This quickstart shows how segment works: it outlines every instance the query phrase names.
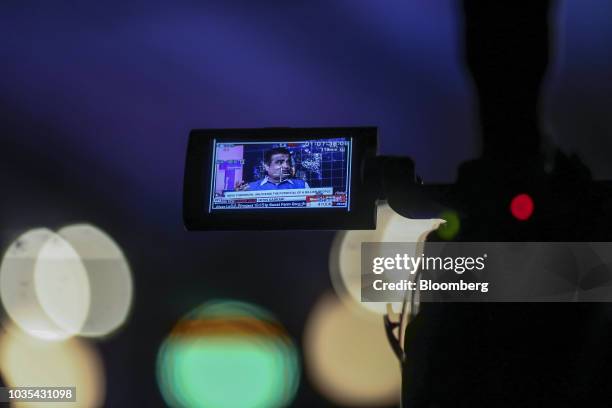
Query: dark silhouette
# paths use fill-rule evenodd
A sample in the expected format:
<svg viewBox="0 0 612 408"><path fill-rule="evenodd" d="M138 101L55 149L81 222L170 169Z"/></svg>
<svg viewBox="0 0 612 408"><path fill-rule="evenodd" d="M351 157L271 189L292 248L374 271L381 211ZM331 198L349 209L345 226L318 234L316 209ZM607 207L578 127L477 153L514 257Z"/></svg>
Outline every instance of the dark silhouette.
<svg viewBox="0 0 612 408"><path fill-rule="evenodd" d="M520 3L465 0L463 4L465 13L466 61L473 78L478 97L482 137L482 157L460 166L457 183L448 187L438 199L459 212L461 227L455 241L609 241L612 214L607 183L593 183L588 169L578 160L550 147L539 126L539 94L548 63L551 1ZM611 325L604 313L607 304L547 304L541 303L503 304L448 304L424 304L420 313L408 327L405 340L406 360L403 370L403 407L537 407L610 406L612 384ZM522 192L530 193L536 204L534 216L526 222L517 222L508 211L508 204L513 196Z"/></svg>

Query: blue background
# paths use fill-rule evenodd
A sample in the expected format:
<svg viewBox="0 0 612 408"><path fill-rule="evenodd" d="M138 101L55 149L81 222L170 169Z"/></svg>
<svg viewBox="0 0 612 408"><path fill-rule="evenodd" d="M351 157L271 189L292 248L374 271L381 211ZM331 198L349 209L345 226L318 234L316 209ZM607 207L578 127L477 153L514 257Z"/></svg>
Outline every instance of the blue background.
<svg viewBox="0 0 612 408"><path fill-rule="evenodd" d="M161 403L154 376L155 351L178 317L211 297L230 297L254 302L274 311L299 343L304 321L320 293L330 288L327 260L333 232L227 233L186 233L181 225L182 179L188 131L193 128L288 126L379 126L380 154L411 155L425 181L453 181L458 163L479 155L476 103L471 80L462 61L461 15L458 2L450 0L410 1L343 1L237 2L30 2L7 1L0 6L0 230L3 246L28 227L45 226L54 228L75 221L92 222L110 233L123 247L134 271L136 298L130 322L117 337L100 344L108 376L107 405L123 406ZM559 4L553 17L557 30L553 58L542 100L543 126L560 147L580 154L598 178L612 178L612 114L612 23L612 4L590 0L568 0ZM323 403L320 397L303 381L297 401L302 407ZM278 253L276 264L255 264L251 261L272 248ZM239 247L240 257L225 249ZM291 268L277 268L283 262L290 262Z"/></svg>

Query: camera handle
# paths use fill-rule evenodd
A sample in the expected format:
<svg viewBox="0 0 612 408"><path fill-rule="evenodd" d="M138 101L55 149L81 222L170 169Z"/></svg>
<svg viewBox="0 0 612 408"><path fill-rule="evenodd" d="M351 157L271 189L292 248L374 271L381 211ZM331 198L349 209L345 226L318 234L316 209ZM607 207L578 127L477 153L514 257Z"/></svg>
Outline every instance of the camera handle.
<svg viewBox="0 0 612 408"><path fill-rule="evenodd" d="M418 219L433 218L439 215L448 208L444 203L451 186L446 184L432 185L424 185L420 177L416 176L414 162L410 157L390 156L377 156L365 161L362 171L362 177L375 181L369 185L378 185L376 196L378 200L385 200L394 211L406 218ZM419 293L406 291L399 316L394 321L390 317L394 315L391 305L387 303L387 314L383 316L386 335L393 351L402 365L405 363L404 343L404 334L407 326L418 312L417 297ZM421 274L420 269L414 277L418 280Z"/></svg>

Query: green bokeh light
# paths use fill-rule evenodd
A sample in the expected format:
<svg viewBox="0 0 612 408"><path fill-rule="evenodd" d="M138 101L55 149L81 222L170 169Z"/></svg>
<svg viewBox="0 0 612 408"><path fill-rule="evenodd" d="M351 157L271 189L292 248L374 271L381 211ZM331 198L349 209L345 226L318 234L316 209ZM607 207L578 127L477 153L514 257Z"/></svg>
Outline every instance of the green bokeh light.
<svg viewBox="0 0 612 408"><path fill-rule="evenodd" d="M159 349L157 369L159 386L166 401L172 407L228 407L277 407L289 405L295 395L299 382L299 361L296 349L284 330L268 312L256 306L234 301L214 301L197 308L180 321Z"/></svg>
<svg viewBox="0 0 612 408"><path fill-rule="evenodd" d="M440 225L437 231L438 236L442 239L447 240L452 240L456 236L460 229L460 220L459 216L456 211L448 210L441 213L439 217L443 219L447 222L441 225Z"/></svg>

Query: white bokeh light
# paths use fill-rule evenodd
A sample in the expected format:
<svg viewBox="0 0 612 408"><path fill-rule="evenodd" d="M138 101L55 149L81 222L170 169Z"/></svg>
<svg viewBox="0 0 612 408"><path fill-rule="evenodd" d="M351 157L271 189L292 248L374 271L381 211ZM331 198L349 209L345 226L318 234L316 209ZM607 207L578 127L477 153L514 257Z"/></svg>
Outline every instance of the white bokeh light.
<svg viewBox="0 0 612 408"><path fill-rule="evenodd" d="M330 254L329 266L332 283L335 290L342 300L346 302L351 306L359 306L371 312L382 315L387 313L386 304L382 302L361 302L361 243L366 242L394 242L423 243L430 231L437 229L444 221L440 219L429 219L419 220L406 218L398 214L387 204L382 204L378 206L377 217L377 230L358 230L342 231L337 233ZM401 302L391 302L394 312L400 312L402 306ZM415 253L420 251L420 246L417 246Z"/></svg>
<svg viewBox="0 0 612 408"><path fill-rule="evenodd" d="M4 255L0 269L0 297L5 310L14 323L27 333L35 337L47 340L62 340L74 335L80 328L88 309L88 290L85 270L73 249L60 237L49 229L40 228L27 231L15 240L9 247ZM79 310L69 310L74 306Z"/></svg>
<svg viewBox="0 0 612 408"><path fill-rule="evenodd" d="M78 254L71 245L57 234L53 234L42 247L38 255L34 269L34 285L37 298L42 308L55 324L59 326L66 334L75 335L80 333L87 317L90 304L90 286L87 271Z"/></svg>
<svg viewBox="0 0 612 408"><path fill-rule="evenodd" d="M7 387L76 387L76 402L23 402L12 405L18 407L30 407L34 406L49 407L79 407L90 408L103 406L106 384L103 363L98 351L85 340L74 338L63 341L57 341L51 342L29 336L8 324L7 329L0 337L0 372Z"/></svg>
<svg viewBox="0 0 612 408"><path fill-rule="evenodd" d="M394 405L399 403L401 387L401 372L399 360L392 351L385 334L382 318L375 314L361 311L339 300L334 294L327 293L317 302L307 321L304 336L304 355L306 370L310 380L317 389L330 400L343 406L358 406L365 407Z"/></svg>
<svg viewBox="0 0 612 408"><path fill-rule="evenodd" d="M108 335L116 330L126 321L132 303L133 287L131 271L122 250L106 233L89 224L77 224L64 227L57 233L45 228L29 230L14 241L5 253L0 266L0 297L8 316L25 332L38 338L57 341L76 335L99 337Z"/></svg>
<svg viewBox="0 0 612 408"><path fill-rule="evenodd" d="M121 249L110 236L96 227L88 224L75 224L63 228L58 231L59 235L71 244L85 266L90 284L90 298L88 314L79 333L84 336L97 337L108 335L120 327L127 319L132 302L133 294L133 286L131 270Z"/></svg>

